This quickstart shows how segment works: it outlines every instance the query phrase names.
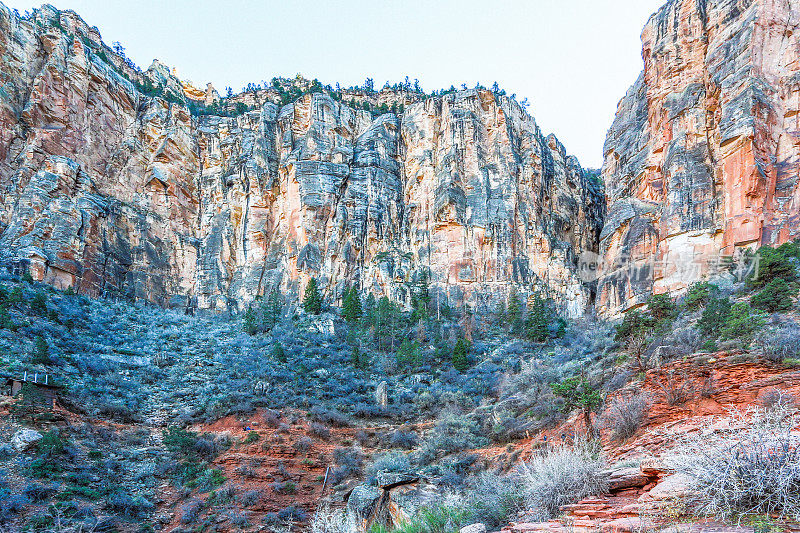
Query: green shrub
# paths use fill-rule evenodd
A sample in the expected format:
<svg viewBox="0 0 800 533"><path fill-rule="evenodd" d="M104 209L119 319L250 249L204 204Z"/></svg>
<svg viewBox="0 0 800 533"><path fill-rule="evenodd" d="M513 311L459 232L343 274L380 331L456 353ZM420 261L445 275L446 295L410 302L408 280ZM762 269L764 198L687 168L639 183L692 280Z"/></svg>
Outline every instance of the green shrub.
<svg viewBox="0 0 800 533"><path fill-rule="evenodd" d="M795 282L798 278L797 267L797 260L800 259L800 244L796 243L786 243L777 248L766 246L760 248L757 253L759 258L756 270L748 281L750 285L756 288L762 288L771 281L778 279L782 279L787 282Z"/></svg>
<svg viewBox="0 0 800 533"><path fill-rule="evenodd" d="M351 323L357 322L362 317L363 313L361 304L361 300L356 287L354 287L345 290L343 298L342 311L342 315L345 320Z"/></svg>
<svg viewBox="0 0 800 533"><path fill-rule="evenodd" d="M729 315L720 332L721 339L741 339L745 341L751 340L755 334L766 324L765 318L759 312L754 312L748 302L738 302L731 307Z"/></svg>
<svg viewBox="0 0 800 533"><path fill-rule="evenodd" d="M649 334L654 326L654 321L651 316L638 310L631 310L625 314L621 323L616 326L615 340L618 342L626 341L635 337L643 337Z"/></svg>
<svg viewBox="0 0 800 533"><path fill-rule="evenodd" d="M260 435L255 431L249 431L247 437L243 440L243 444L251 444L256 442L260 439Z"/></svg>
<svg viewBox="0 0 800 533"><path fill-rule="evenodd" d="M569 412L576 408L580 408L583 413L584 423L588 432L593 435L594 431L591 419L591 413L602 403L602 396L600 390L595 387L584 377L572 377L551 385L554 394L564 399L564 411Z"/></svg>
<svg viewBox="0 0 800 533"><path fill-rule="evenodd" d="M272 351L272 357L276 360L282 363L287 363L287 356L282 344L278 342L273 346Z"/></svg>
<svg viewBox="0 0 800 533"><path fill-rule="evenodd" d="M398 348L395 356L397 361L400 366L410 367L413 368L419 366L422 362L422 351L419 342L406 339L402 342Z"/></svg>
<svg viewBox="0 0 800 533"><path fill-rule="evenodd" d="M707 305L708 302L711 297L719 292L719 288L714 284L707 282L700 282L694 284L689 287L687 294L684 300L684 305L688 311L692 311L696 310Z"/></svg>
<svg viewBox="0 0 800 533"><path fill-rule="evenodd" d="M753 307L769 312L773 313L792 309L794 297L797 295L798 289L796 283L789 283L781 278L776 278L767 283L761 291L752 297L750 301Z"/></svg>
<svg viewBox="0 0 800 533"><path fill-rule="evenodd" d="M243 327L244 331L251 335L271 331L279 321L283 311L282 297L279 292L276 290L271 293L267 299L258 298L256 302L248 307L243 316Z"/></svg>
<svg viewBox="0 0 800 533"><path fill-rule="evenodd" d="M654 294L649 297L647 304L649 313L656 322L664 320L670 320L676 317L678 312L678 309L673 299L666 294Z"/></svg>
<svg viewBox="0 0 800 533"><path fill-rule="evenodd" d="M720 333L722 328L726 323L731 311L731 303L728 297L718 298L711 296L701 317L697 324L697 328L705 335L717 338Z"/></svg>
<svg viewBox="0 0 800 533"><path fill-rule="evenodd" d="M64 453L69 442L61 436L59 432L54 429L43 434L42 439L38 441L37 446L38 452L48 457L54 457Z"/></svg>
<svg viewBox="0 0 800 533"><path fill-rule="evenodd" d="M5 303L0 303L0 329L8 329L14 331L16 328L16 326L10 315L7 307Z"/></svg>

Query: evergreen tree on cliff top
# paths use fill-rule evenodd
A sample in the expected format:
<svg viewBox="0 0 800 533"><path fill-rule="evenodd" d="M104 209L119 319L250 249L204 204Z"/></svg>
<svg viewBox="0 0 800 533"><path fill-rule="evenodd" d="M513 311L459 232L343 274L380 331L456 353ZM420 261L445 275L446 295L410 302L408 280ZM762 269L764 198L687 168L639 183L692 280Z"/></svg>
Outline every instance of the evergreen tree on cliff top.
<svg viewBox="0 0 800 533"><path fill-rule="evenodd" d="M305 290L304 299L302 305L306 312L313 315L319 315L322 310L322 299L318 289L316 279L312 277L309 282Z"/></svg>

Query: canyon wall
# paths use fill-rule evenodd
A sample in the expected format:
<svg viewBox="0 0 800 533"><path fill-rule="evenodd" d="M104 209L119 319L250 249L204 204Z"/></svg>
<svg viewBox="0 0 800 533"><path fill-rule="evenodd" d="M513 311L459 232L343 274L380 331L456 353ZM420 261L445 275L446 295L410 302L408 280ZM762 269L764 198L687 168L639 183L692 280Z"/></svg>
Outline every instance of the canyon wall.
<svg viewBox="0 0 800 533"><path fill-rule="evenodd" d="M800 4L793 0L672 0L651 17L642 33L644 71L619 104L617 115L604 146L605 159L602 172L608 200L608 214L601 238L601 261L605 264L598 286L597 306L603 314L613 315L642 304L650 293L680 293L694 281L721 273L719 267L745 249L784 242L800 236L800 34Z"/></svg>
<svg viewBox="0 0 800 533"><path fill-rule="evenodd" d="M45 7L26 19L0 6L0 261L52 284L95 295L112 294L198 309L237 309L275 288L297 295L311 276L318 278L327 297L334 302L348 283L407 303L412 283L427 273L434 291L452 306L468 303L479 310L493 307L513 286L524 293L542 289L574 317L593 303L594 287L579 279L578 255L596 250L605 212L602 186L551 136L545 136L517 101L486 90L468 90L411 101L401 112L377 114L347 106L324 91L306 95L284 106L267 102L236 116L193 116L180 100L143 95L142 84L161 86L170 94L210 100L214 94L185 87L159 62L142 73L101 42L99 33L73 13Z"/></svg>

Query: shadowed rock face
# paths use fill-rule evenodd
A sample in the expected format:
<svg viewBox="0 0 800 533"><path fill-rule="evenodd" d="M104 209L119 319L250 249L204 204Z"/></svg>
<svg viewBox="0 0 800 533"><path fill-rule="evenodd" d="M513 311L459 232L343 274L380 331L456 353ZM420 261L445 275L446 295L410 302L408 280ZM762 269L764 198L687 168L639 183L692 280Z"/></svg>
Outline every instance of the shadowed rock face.
<svg viewBox="0 0 800 533"><path fill-rule="evenodd" d="M599 281L597 307L609 315L640 305L650 293L679 292L712 271L717 256L732 256L743 248L784 242L800 236L800 190L798 183L800 112L800 7L796 2L784 0L671 0L651 18L642 32L644 71L621 102L604 146L605 160L602 173L607 189L609 211L600 246L604 261L617 267L632 258L639 276L628 277L628 269L615 268ZM655 268L643 266L655 260Z"/></svg>
<svg viewBox="0 0 800 533"><path fill-rule="evenodd" d="M115 294L204 309L237 308L277 287L297 295L311 276L318 277L327 296L336 299L348 283L407 302L410 284L429 271L434 292L454 306L465 301L479 308L494 305L513 284L523 292L543 288L574 316L592 303L592 288L578 280L576 258L584 250L596 251L605 209L602 189L553 136L544 136L530 116L513 100L486 91L466 90L409 104L401 114L374 115L343 104L322 93L309 94L284 107L267 103L236 117L192 116L185 106L143 95L130 80L165 86L174 93L184 90L179 81L157 62L143 74L125 64L76 14L45 7L27 21L0 5L0 250L4 262L51 283L90 294ZM207 100L214 95L187 88L186 95Z"/></svg>

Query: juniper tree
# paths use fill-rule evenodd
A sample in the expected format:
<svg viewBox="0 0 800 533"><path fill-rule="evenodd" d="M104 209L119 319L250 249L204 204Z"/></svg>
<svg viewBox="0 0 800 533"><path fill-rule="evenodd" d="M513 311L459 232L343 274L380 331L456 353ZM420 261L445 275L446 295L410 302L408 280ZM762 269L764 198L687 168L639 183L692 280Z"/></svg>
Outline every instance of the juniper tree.
<svg viewBox="0 0 800 533"><path fill-rule="evenodd" d="M551 385L554 394L565 400L564 411L568 412L576 408L582 409L584 421L585 425L590 436L595 434L591 419L591 413L601 404L602 398L601 392L596 388L584 377L576 376Z"/></svg>

